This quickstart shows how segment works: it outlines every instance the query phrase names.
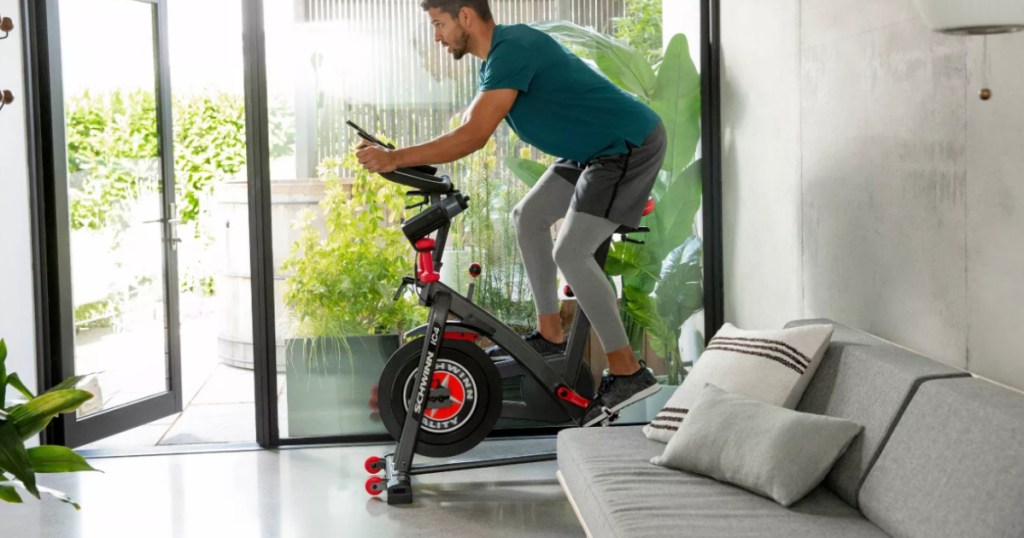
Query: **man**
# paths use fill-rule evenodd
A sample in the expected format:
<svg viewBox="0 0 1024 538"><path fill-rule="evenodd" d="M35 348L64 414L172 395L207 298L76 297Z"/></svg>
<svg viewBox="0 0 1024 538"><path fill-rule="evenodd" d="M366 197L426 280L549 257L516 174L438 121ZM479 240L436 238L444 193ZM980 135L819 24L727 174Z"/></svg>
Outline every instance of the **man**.
<svg viewBox="0 0 1024 538"><path fill-rule="evenodd" d="M600 75L548 35L525 25L496 25L486 0L422 0L420 6L426 11L435 30L434 38L458 60L468 53L483 60L480 70L480 91L467 110L462 126L425 144L393 150L363 142L357 148L358 161L370 172L390 172L397 168L454 161L481 149L504 118L523 141L558 158L512 212L520 250L536 304L538 330L524 337L534 348L544 354L565 352L565 340L558 311L557 270L561 269L597 334L608 357L609 371L584 419L584 425L596 424L613 412L657 392L660 387L646 366L635 358L619 316L615 294L593 254L620 224L636 228L665 154L665 131L656 113ZM565 217L556 242L552 244L550 228L558 219Z"/></svg>

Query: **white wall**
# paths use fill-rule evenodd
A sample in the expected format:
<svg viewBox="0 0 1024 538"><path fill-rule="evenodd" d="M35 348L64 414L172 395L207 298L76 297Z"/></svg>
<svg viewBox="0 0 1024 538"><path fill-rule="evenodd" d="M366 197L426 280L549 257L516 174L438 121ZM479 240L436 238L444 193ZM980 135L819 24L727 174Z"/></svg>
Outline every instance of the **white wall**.
<svg viewBox="0 0 1024 538"><path fill-rule="evenodd" d="M741 327L781 327L785 322L803 316L800 216L800 197L799 50L799 0L724 0L721 6L722 57L721 85L723 217L725 308L727 319Z"/></svg>
<svg viewBox="0 0 1024 538"><path fill-rule="evenodd" d="M16 0L0 0L0 16L8 16L14 20L15 28L7 39L0 41L0 90L9 89L14 93L16 101L0 110L0 336L6 340L8 349L7 370L16 372L29 388L35 388L37 383L34 314L34 306L28 184L27 128L26 118L22 40L24 23L20 11L20 3Z"/></svg>
<svg viewBox="0 0 1024 538"><path fill-rule="evenodd" d="M1019 68L1024 49L1024 34L989 37L992 101L979 101L981 39L929 33L910 0L724 0L722 9L724 157L723 172L727 319L745 327L772 327L797 317L827 317L868 331L942 361L1014 387L1024 388L1024 356L1013 338L1024 321L1024 140L1024 73Z"/></svg>

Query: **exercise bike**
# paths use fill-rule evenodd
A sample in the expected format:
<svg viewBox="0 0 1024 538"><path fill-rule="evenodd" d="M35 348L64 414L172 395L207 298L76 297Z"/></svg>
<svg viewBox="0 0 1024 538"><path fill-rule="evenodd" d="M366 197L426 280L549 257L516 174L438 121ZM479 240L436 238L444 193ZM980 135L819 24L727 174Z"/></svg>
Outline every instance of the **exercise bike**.
<svg viewBox="0 0 1024 538"><path fill-rule="evenodd" d="M473 282L465 297L442 282L438 272L452 220L469 207L469 196L456 190L448 176L437 176L435 167L421 166L380 174L385 179L412 188L405 195L421 199L406 209L426 208L402 223L402 231L417 252L414 275L404 277L394 297L398 299L411 285L419 298L419 304L430 308L427 324L410 331L415 338L398 349L386 362L378 386L377 400L381 418L389 434L398 442L394 453L369 457L363 466L372 475L365 484L368 494L378 495L386 490L388 504L412 503L411 476L429 473L554 460L557 454L551 452L512 457L412 466L414 454L442 458L461 454L476 446L491 432L499 418L523 419L548 423L581 426L606 425L619 415L606 409L601 416L585 425L582 419L593 398L593 381L588 368L582 368L584 348L591 324L581 309L577 309L569 335L565 355L543 356L523 340L521 336L472 301ZM485 337L507 352L508 356L492 357L477 343ZM389 146L353 123L347 122L363 139L382 146ZM518 386L522 397L506 401L501 395L509 385ZM612 237L608 238L594 255L603 267ZM624 236L629 233L644 232L648 229L621 227L614 233ZM471 277L480 275L479 265L470 266ZM653 210L653 203L649 202L644 214Z"/></svg>

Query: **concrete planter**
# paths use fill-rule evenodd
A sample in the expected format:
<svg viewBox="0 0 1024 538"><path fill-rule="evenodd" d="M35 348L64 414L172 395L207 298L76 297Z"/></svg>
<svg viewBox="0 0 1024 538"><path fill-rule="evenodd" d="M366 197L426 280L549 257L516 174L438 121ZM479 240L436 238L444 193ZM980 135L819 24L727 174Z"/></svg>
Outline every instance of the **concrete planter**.
<svg viewBox="0 0 1024 538"><path fill-rule="evenodd" d="M286 360L286 394L289 437L298 437L387 433L374 409L370 408L370 399L386 361L399 348L399 338L396 334L382 335L288 340L285 346Z"/></svg>

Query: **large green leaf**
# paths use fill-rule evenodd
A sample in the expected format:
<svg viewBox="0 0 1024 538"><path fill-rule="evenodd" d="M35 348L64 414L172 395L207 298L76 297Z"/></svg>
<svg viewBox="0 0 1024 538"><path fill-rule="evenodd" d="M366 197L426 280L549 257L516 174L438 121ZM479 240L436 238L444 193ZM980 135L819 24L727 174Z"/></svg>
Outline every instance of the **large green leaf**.
<svg viewBox="0 0 1024 538"><path fill-rule="evenodd" d="M678 34L673 36L667 48L664 60L659 69L651 101L651 107L661 118L667 133L668 147L662 168L675 177L693 161L697 144L700 137L700 76L691 59L686 35Z"/></svg>
<svg viewBox="0 0 1024 538"><path fill-rule="evenodd" d="M0 421L0 468L9 473L22 482L27 490L37 498L40 497L35 481L35 473L28 454L18 433L11 421Z"/></svg>
<svg viewBox="0 0 1024 538"><path fill-rule="evenodd" d="M515 176L525 183L528 187L532 188L546 171L548 167L543 164L532 160L509 156L505 158L505 163Z"/></svg>
<svg viewBox="0 0 1024 538"><path fill-rule="evenodd" d="M683 322L703 307L702 239L694 235L668 255L662 265L662 271L655 293L658 312L671 332L674 340L678 340L678 335Z"/></svg>
<svg viewBox="0 0 1024 538"><path fill-rule="evenodd" d="M54 445L45 445L37 447L29 448L27 452L34 470L38 473L55 473L89 471L99 471L89 465L83 457L67 447Z"/></svg>
<svg viewBox="0 0 1024 538"><path fill-rule="evenodd" d="M547 33L578 55L586 59L592 60L601 73L618 86L646 101L650 100L655 88L655 76L653 70L642 53L615 39L592 29L583 27L566 21L546 21L531 24L535 27Z"/></svg>
<svg viewBox="0 0 1024 538"><path fill-rule="evenodd" d="M656 210L644 220L651 231L644 236L646 247L650 249L652 257L660 264L669 253L684 242L691 234L695 215L701 205L702 181L702 160L696 160L680 174L674 176L662 187L660 196L656 196Z"/></svg>
<svg viewBox="0 0 1024 538"><path fill-rule="evenodd" d="M14 426L22 439L28 439L43 429L56 414L72 412L86 401L93 397L91 393L81 390L65 389L46 393L35 398L24 404L19 405L10 410L8 423Z"/></svg>

